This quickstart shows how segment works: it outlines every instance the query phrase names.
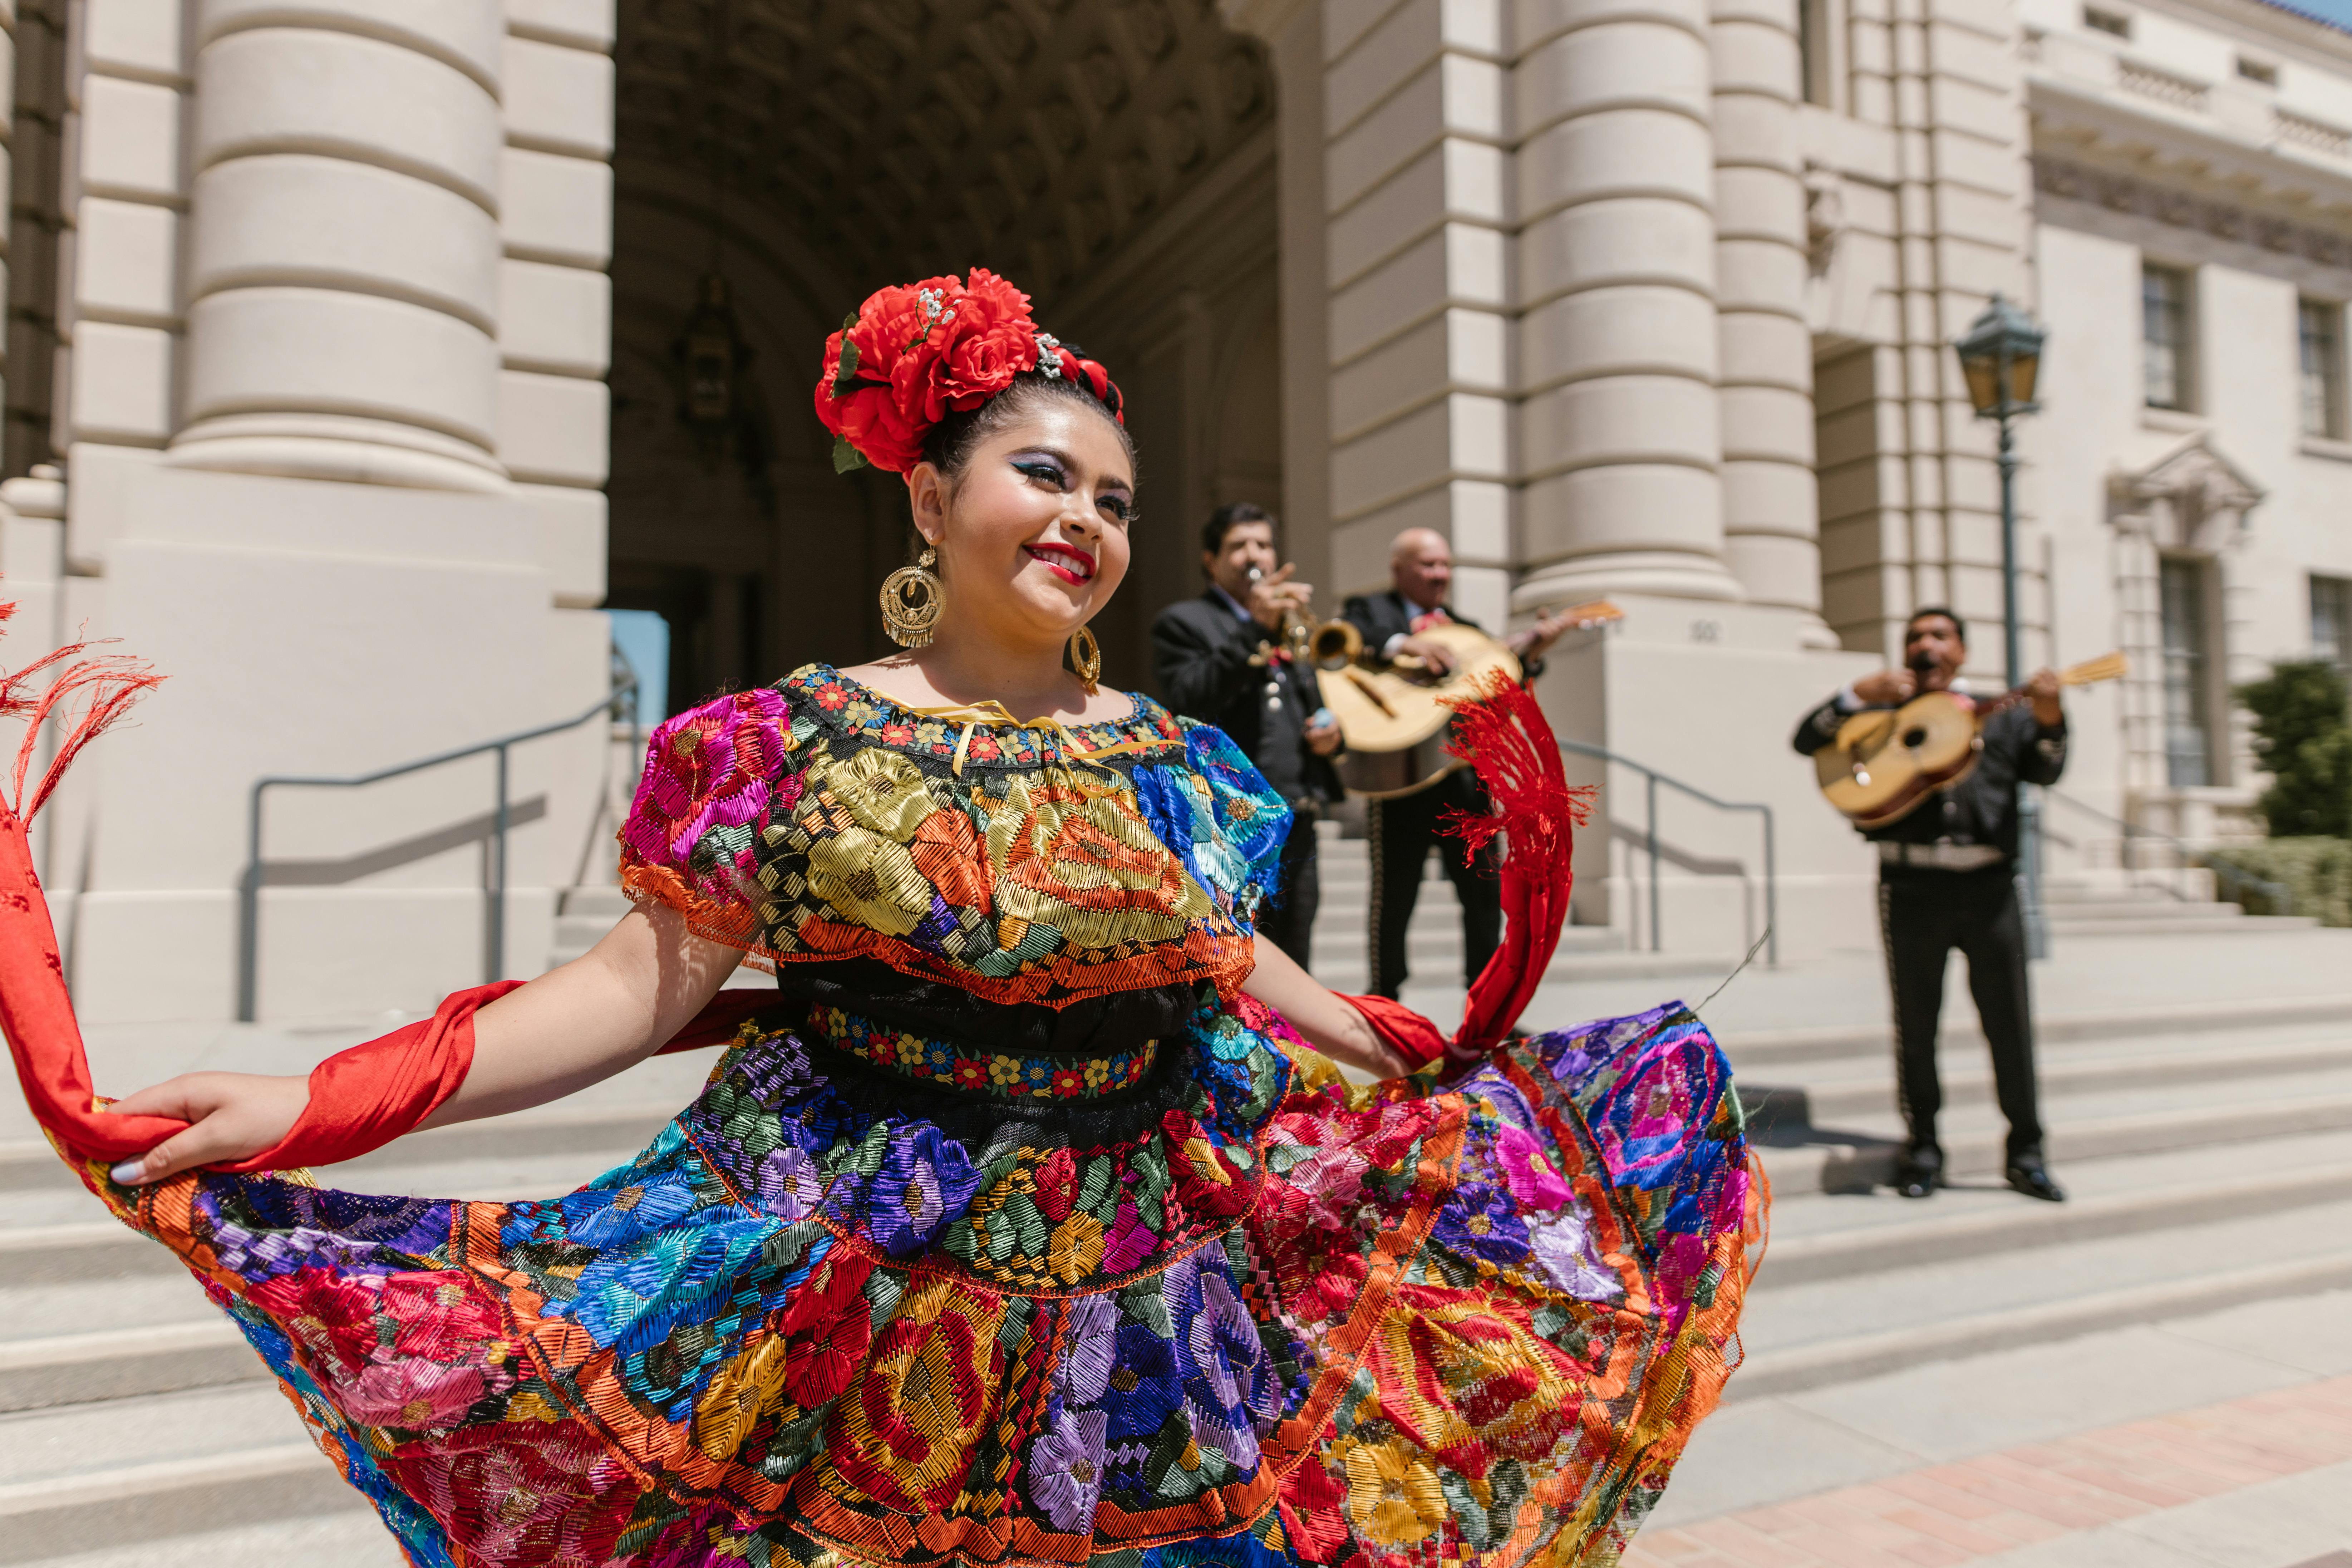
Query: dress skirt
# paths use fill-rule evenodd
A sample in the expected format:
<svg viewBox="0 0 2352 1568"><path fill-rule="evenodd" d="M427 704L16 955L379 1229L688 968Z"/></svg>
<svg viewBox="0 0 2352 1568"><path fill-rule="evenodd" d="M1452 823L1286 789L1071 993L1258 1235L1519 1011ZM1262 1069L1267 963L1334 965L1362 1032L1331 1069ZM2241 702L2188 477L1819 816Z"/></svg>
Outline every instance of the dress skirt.
<svg viewBox="0 0 2352 1568"><path fill-rule="evenodd" d="M1725 1062L1697 1019L1678 1006L1511 1042L1478 1065L1356 1087L1247 997L1202 1006L1176 1037L1090 1061L962 1054L832 1009L749 1022L696 1100L636 1158L570 1195L511 1205L371 1196L320 1188L305 1175L189 1174L147 1189L115 1185L94 1160L79 1170L121 1217L173 1249L261 1354L324 1452L376 1507L414 1564L814 1568L840 1563L1613 1563L1727 1376L1761 1206Z"/></svg>

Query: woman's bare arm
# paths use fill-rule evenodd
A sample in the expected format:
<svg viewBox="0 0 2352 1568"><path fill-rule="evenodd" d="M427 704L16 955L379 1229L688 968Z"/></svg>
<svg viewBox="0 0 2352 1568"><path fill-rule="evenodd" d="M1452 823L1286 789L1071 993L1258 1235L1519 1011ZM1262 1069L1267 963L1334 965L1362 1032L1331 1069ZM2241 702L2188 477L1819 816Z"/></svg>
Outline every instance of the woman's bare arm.
<svg viewBox="0 0 2352 1568"><path fill-rule="evenodd" d="M424 1124L436 1126L501 1114L548 1102L612 1076L653 1054L701 1010L740 961L740 952L694 936L675 911L659 907L628 913L590 952L482 1008L475 1016L475 1053L466 1081ZM194 1168L245 1158L282 1140L308 1103L308 1077L205 1072L174 1078L115 1102L115 1111L173 1117L192 1124L142 1157L115 1167L115 1180L144 1184Z"/></svg>
<svg viewBox="0 0 2352 1568"><path fill-rule="evenodd" d="M586 954L488 1005L477 1016L475 1059L465 1083L423 1125L440 1126L531 1108L577 1091L644 1060L669 1040L706 1005L743 958L740 951L693 936L676 911L665 906L631 910Z"/></svg>
<svg viewBox="0 0 2352 1568"><path fill-rule="evenodd" d="M1382 1078L1400 1077L1412 1070L1409 1063L1376 1034L1358 1011L1312 977L1276 944L1261 936L1255 940L1255 968L1244 986L1244 991L1278 1011L1302 1037L1328 1058Z"/></svg>

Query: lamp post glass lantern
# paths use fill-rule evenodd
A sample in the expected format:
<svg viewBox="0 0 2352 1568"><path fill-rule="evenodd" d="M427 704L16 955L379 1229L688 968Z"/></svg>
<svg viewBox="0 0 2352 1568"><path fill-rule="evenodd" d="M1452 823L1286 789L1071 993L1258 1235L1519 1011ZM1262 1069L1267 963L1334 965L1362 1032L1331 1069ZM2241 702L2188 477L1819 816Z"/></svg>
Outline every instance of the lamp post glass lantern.
<svg viewBox="0 0 2352 1568"><path fill-rule="evenodd" d="M2012 690L2025 682L2020 605L2013 419L2039 410L2034 395L2045 330L2024 310L1996 291L1965 334L1954 345L1971 405L1977 416L1999 421L1997 460L2000 477L2006 683ZM2039 792L2030 787L2020 790L2019 812L2021 910L2031 957L2047 957L2048 941L2041 898Z"/></svg>

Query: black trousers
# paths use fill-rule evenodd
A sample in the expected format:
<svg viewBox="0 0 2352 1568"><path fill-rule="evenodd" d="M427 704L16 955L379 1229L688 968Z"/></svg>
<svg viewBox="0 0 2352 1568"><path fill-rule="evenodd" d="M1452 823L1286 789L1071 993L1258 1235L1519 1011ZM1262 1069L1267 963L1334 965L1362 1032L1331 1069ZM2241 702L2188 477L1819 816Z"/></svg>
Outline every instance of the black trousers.
<svg viewBox="0 0 2352 1568"><path fill-rule="evenodd" d="M1475 856L1466 855L1459 840L1443 832L1445 807L1482 813L1488 806L1472 773L1465 769L1414 795L1367 803L1367 820L1371 877L1371 900L1368 918L1370 994L1394 999L1408 975L1407 931L1430 851L1435 847L1463 909L1465 985L1473 982L1500 943L1502 920L1499 885L1492 846Z"/></svg>
<svg viewBox="0 0 2352 1568"><path fill-rule="evenodd" d="M1941 1098L1936 1050L1948 955L1956 946L1967 959L1969 988L1990 1046L1999 1105L2009 1123L2009 1154L2039 1152L2043 1135L2039 1119L2024 931L2011 868L2004 864L1968 872L1883 867L1880 889L1881 925L1894 1004L1900 1107L1914 1143L1934 1143Z"/></svg>
<svg viewBox="0 0 2352 1568"><path fill-rule="evenodd" d="M1276 894L1259 911L1255 929L1311 973L1310 952L1312 930L1319 900L1317 853L1317 826L1313 811L1295 805L1293 824L1282 851Z"/></svg>

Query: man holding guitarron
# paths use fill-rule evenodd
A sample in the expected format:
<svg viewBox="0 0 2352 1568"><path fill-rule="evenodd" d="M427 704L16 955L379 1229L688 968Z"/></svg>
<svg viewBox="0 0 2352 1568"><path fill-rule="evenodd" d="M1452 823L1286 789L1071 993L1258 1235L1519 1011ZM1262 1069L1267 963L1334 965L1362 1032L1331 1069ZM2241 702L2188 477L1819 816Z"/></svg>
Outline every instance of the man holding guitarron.
<svg viewBox="0 0 2352 1568"><path fill-rule="evenodd" d="M1435 848L1463 910L1465 986L1473 982L1499 944L1502 915L1493 847L1470 855L1443 832L1447 807L1482 814L1490 808L1474 773L1462 767L1411 793L1367 800L1371 880L1370 917L1370 993L1394 999L1407 975L1409 924L1429 855ZM1427 676L1442 679L1454 672L1455 655L1443 643L1423 635L1440 626L1458 625L1476 629L1476 623L1454 614L1447 605L1454 568L1450 546L1444 534L1417 527L1399 534L1391 547L1391 589L1351 597L1344 603L1341 617L1357 628L1367 664L1388 667L1402 657L1415 660ZM1573 612L1562 612L1501 640L1519 663L1521 678L1532 681L1542 670L1544 654L1578 622Z"/></svg>
<svg viewBox="0 0 2352 1568"><path fill-rule="evenodd" d="M2005 1176L2012 1189L2053 1203L2065 1196L2046 1170L2038 1110L2025 936L2015 885L2019 784L2053 784L2064 768L2067 738L2058 674L2044 668L2004 704L1986 704L1973 767L1909 805L1875 817L1852 811L1880 854L1880 914L1894 1005L1900 1103L1909 1139L1896 1166L1895 1187L1905 1197L1926 1198L1941 1184L1945 1158L1936 1134L1941 1099L1936 1049L1948 954L1956 946L1967 956L1970 988L1990 1048L1999 1104L2009 1124ZM1795 731L1794 747L1808 757L1833 747L1855 713L1898 708L1923 693L1949 692L1966 657L1965 626L1954 612L1937 606L1915 612L1905 629L1905 667L1858 679L1807 716ZM1888 765L1906 739L1898 736L1885 747ZM1865 763L1851 769L1862 784L1870 784Z"/></svg>

